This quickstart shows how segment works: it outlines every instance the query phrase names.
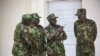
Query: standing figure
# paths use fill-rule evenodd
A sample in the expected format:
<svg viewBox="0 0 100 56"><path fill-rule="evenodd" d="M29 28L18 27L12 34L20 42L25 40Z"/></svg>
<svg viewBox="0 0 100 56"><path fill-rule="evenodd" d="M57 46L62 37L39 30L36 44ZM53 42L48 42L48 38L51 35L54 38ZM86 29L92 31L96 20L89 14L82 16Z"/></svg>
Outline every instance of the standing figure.
<svg viewBox="0 0 100 56"><path fill-rule="evenodd" d="M76 54L76 56L95 56L95 51L94 42L96 38L97 32L97 30L96 23L92 20L86 18L86 9L82 8L77 10L76 16L78 16L78 20L74 23L74 31L77 41Z"/></svg>
<svg viewBox="0 0 100 56"><path fill-rule="evenodd" d="M27 28L31 23L32 19L31 18L31 14L24 14L22 17L22 22L21 22L18 24L17 24L14 34L14 43L12 51L13 56L29 56L29 50L28 49L30 48L28 44L24 38L23 34L24 35L23 33L28 31L24 28Z"/></svg>
<svg viewBox="0 0 100 56"><path fill-rule="evenodd" d="M63 29L64 27L56 24L57 21L56 20L57 16L56 18L55 14L50 14L47 18L49 22L49 24L44 30L45 35L46 33L47 45L47 55L50 56L65 56L65 52L64 45L62 41L65 40L66 40L67 36Z"/></svg>
<svg viewBox="0 0 100 56"><path fill-rule="evenodd" d="M28 29L28 34L25 34L25 39L26 39L28 44L31 46L30 51L30 55L33 56L46 56L46 40L45 40L43 27L40 25L39 26L40 18L41 18L37 13L33 13L31 14L32 18L32 22L29 28Z"/></svg>

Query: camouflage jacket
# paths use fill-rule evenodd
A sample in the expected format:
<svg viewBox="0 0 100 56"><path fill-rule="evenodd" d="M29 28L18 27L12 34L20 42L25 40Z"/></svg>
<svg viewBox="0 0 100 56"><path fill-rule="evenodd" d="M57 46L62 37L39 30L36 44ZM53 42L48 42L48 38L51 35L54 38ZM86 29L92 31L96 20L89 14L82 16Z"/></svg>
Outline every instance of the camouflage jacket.
<svg viewBox="0 0 100 56"><path fill-rule="evenodd" d="M59 27L61 26L57 25L56 27L51 27L53 26L49 25L44 29L45 35L46 33L47 43L47 54L50 55L54 55L52 54L57 55L55 54L59 55L58 54L61 56L65 56L65 52L63 43L60 41L63 41L59 39L66 39L67 36L66 35L64 31L60 32L57 32L57 33L53 38L49 39L48 38L49 35L55 32L58 28Z"/></svg>
<svg viewBox="0 0 100 56"><path fill-rule="evenodd" d="M29 50L33 53L33 56L34 56L34 54L38 54L44 51L46 51L46 46L45 48L46 44L46 41L44 35L43 27L39 25L37 27L35 26L36 27L29 26L31 27L27 27L27 30L29 30L25 33L24 37L29 45L31 46L31 50Z"/></svg>
<svg viewBox="0 0 100 56"><path fill-rule="evenodd" d="M77 44L79 45L77 46L78 50L80 50L79 53L80 51L86 51L86 52L89 51L89 52L91 51L94 50L94 46L93 46L94 45L94 42L96 38L96 34L97 34L97 27L96 27L96 23L93 20L87 19L85 21L80 21L80 20L78 20L74 23L74 32L75 32L75 35L77 40ZM82 49L82 50L80 50L80 49ZM79 49L79 48L81 48Z"/></svg>
<svg viewBox="0 0 100 56"><path fill-rule="evenodd" d="M21 23L19 23L16 27L14 34L14 43L13 47L12 52L14 56L28 56L28 52L29 46L25 40L23 36L23 33L24 29L26 26Z"/></svg>
<svg viewBox="0 0 100 56"><path fill-rule="evenodd" d="M75 35L77 39L77 42L78 40L81 44L85 42L85 41L92 44L96 38L97 30L97 28L95 22L92 20L87 19L84 21L79 21L79 20L74 23L74 29Z"/></svg>

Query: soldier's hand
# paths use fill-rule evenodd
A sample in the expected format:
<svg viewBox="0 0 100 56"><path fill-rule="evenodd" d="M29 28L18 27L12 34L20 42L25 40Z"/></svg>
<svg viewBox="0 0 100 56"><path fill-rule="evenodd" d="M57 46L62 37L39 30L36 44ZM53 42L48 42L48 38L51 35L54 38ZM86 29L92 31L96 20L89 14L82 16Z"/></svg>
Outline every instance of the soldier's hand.
<svg viewBox="0 0 100 56"><path fill-rule="evenodd" d="M61 26L55 31L60 32L64 29L64 26Z"/></svg>

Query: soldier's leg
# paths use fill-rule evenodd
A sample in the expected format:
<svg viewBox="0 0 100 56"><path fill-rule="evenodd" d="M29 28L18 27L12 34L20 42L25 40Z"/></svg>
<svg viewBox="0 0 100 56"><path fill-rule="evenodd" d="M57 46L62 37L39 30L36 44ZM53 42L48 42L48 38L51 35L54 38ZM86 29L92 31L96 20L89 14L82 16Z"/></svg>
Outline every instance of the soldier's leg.
<svg viewBox="0 0 100 56"><path fill-rule="evenodd" d="M58 56L67 56L64 54L57 54L59 55L55 55Z"/></svg>
<svg viewBox="0 0 100 56"><path fill-rule="evenodd" d="M42 56L46 56L46 51L44 51L43 53L42 51ZM41 54L39 55L41 56Z"/></svg>
<svg viewBox="0 0 100 56"><path fill-rule="evenodd" d="M46 55L49 56L59 56L57 55L53 55L55 54L51 55Z"/></svg>
<svg viewBox="0 0 100 56"><path fill-rule="evenodd" d="M84 53L84 56L95 56L94 53Z"/></svg>
<svg viewBox="0 0 100 56"><path fill-rule="evenodd" d="M32 56L39 56L36 54L32 54Z"/></svg>
<svg viewBox="0 0 100 56"><path fill-rule="evenodd" d="M90 56L95 56L95 53L92 51L90 54Z"/></svg>
<svg viewBox="0 0 100 56"><path fill-rule="evenodd" d="M86 53L82 54L85 56L90 56L90 52L88 52Z"/></svg>

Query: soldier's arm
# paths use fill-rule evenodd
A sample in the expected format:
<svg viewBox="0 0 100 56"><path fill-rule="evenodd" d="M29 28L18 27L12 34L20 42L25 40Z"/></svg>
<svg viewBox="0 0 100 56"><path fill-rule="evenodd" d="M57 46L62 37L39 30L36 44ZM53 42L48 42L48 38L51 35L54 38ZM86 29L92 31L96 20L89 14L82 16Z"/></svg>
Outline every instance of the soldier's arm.
<svg viewBox="0 0 100 56"><path fill-rule="evenodd" d="M48 37L48 39L49 39L53 38L59 31L59 33L62 32L64 27L62 26L60 26L55 32L50 34Z"/></svg>
<svg viewBox="0 0 100 56"><path fill-rule="evenodd" d="M29 32L29 29L31 28L25 27L24 27L22 35L25 41L26 43L27 41L27 44L31 46L32 45L32 41L31 36Z"/></svg>
<svg viewBox="0 0 100 56"><path fill-rule="evenodd" d="M93 26L94 36L94 41L95 41L97 34L97 27L95 21Z"/></svg>
<svg viewBox="0 0 100 56"><path fill-rule="evenodd" d="M63 31L62 30L61 37L60 36L59 40L66 40L67 38L67 34Z"/></svg>
<svg viewBox="0 0 100 56"><path fill-rule="evenodd" d="M22 27L23 28L21 23L17 24L17 25L14 32L14 44L19 44L21 39L20 39L22 31ZM15 48L17 46L13 47L12 52L12 54L15 54L16 51Z"/></svg>
<svg viewBox="0 0 100 56"><path fill-rule="evenodd" d="M19 23L16 27L15 31L14 32L14 41L18 41L19 39L20 36L21 38L21 34L23 26L23 25Z"/></svg>
<svg viewBox="0 0 100 56"><path fill-rule="evenodd" d="M48 38L50 34L48 30L49 29L44 29L45 38L48 39L50 38Z"/></svg>
<svg viewBox="0 0 100 56"><path fill-rule="evenodd" d="M44 50L45 52L47 47L47 43L46 40L47 42L45 31L44 33L44 28L43 31L43 42Z"/></svg>
<svg viewBox="0 0 100 56"><path fill-rule="evenodd" d="M51 31L47 28L46 27L44 31L46 39L50 40L50 39L54 37L54 36L57 32L56 30L55 32L51 34L49 31Z"/></svg>
<svg viewBox="0 0 100 56"><path fill-rule="evenodd" d="M66 40L67 38L67 33L66 35L65 31L63 31L63 36L62 40Z"/></svg>
<svg viewBox="0 0 100 56"><path fill-rule="evenodd" d="M26 34L25 34L24 38L25 40L28 44L28 45L32 46L32 39L30 39L30 36Z"/></svg>
<svg viewBox="0 0 100 56"><path fill-rule="evenodd" d="M76 26L75 22L74 24L74 31L75 37L77 37Z"/></svg>
<svg viewBox="0 0 100 56"><path fill-rule="evenodd" d="M49 35L48 38L49 39L53 38L56 34L57 32L56 30L55 32Z"/></svg>

